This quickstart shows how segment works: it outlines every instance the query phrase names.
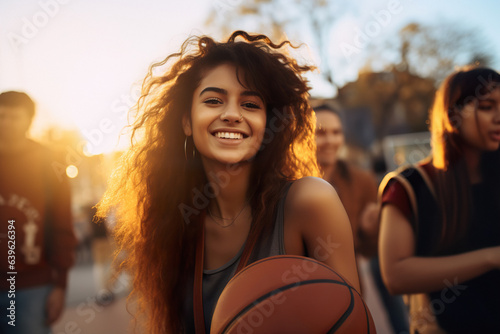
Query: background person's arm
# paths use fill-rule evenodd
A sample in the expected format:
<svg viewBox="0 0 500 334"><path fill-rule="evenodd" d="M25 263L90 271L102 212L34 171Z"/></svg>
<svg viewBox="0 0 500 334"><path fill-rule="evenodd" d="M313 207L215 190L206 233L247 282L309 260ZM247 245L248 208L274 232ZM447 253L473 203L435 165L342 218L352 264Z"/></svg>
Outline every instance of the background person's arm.
<svg viewBox="0 0 500 334"><path fill-rule="evenodd" d="M377 204L378 184L374 175L370 172L364 171L362 178L363 182L362 181L363 186L362 209L359 213L358 224L358 239L359 239L357 252L362 255L368 258L377 255L378 244L379 222L379 205Z"/></svg>
<svg viewBox="0 0 500 334"><path fill-rule="evenodd" d="M381 220L379 246L379 252L382 276L389 292L393 294L418 293L425 293L440 290L458 284L479 276L493 269L500 269L500 246L481 249L456 255L439 257L415 257L415 238L413 230L408 220L397 207L391 204L387 204L383 208L381 214Z"/></svg>

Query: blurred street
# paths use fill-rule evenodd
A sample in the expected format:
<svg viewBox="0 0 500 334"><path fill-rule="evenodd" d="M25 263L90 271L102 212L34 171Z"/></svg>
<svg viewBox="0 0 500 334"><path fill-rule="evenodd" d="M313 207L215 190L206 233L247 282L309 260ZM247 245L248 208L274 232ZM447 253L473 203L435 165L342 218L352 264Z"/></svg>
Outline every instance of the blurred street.
<svg viewBox="0 0 500 334"><path fill-rule="evenodd" d="M91 262L90 264L82 264L73 268L70 272L67 297L67 307L62 317L53 327L53 334L117 334L132 333L130 327L132 316L127 312L126 305L126 299L128 292L127 281L126 277L122 276L117 280L117 283L113 289L115 296L113 301L109 300L108 295L102 291L99 292L95 285L93 271L93 266Z"/></svg>

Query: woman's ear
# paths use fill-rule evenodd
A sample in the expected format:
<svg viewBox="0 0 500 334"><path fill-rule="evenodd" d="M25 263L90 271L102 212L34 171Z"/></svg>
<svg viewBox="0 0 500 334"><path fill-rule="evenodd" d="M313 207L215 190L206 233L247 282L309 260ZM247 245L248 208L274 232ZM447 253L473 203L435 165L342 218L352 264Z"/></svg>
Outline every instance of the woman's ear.
<svg viewBox="0 0 500 334"><path fill-rule="evenodd" d="M184 134L187 136L191 136L192 134L192 132L191 121L187 114L183 115L182 120Z"/></svg>

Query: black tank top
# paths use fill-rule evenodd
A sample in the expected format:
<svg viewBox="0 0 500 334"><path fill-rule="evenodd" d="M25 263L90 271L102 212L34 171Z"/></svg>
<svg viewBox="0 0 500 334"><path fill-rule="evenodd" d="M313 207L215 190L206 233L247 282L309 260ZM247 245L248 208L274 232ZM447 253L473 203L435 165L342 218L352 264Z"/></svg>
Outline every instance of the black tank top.
<svg viewBox="0 0 500 334"><path fill-rule="evenodd" d="M415 198L416 207L412 209L419 214L413 216L411 222L416 235L416 256L442 256L458 254L483 248L500 245L500 208L496 198L492 196L487 182L471 186L472 210L470 228L464 239L445 251L437 252L433 246L439 242L442 226L442 222L438 205L429 185L424 179L425 171L411 167L400 172L399 176L408 181L411 188L405 188L409 196ZM496 269L463 283L447 282L448 288L429 293L430 308L433 312L440 327L448 333L500 333L500 323L498 319L500 312L500 270ZM395 174L391 174L386 178L390 179Z"/></svg>
<svg viewBox="0 0 500 334"><path fill-rule="evenodd" d="M245 244L244 244L236 256L222 266L216 269L203 271L203 281L202 285L204 314L206 333L210 333L211 321L214 310L219 297L229 281L234 275L239 263ZM257 243L258 249L254 250L253 254L258 256L252 256L252 262L264 258L277 255L285 255L284 240L284 207L287 194L292 182L290 182L284 189L284 193L278 204L275 222L272 234L267 243ZM195 333L192 289L190 288L186 295L184 311L185 317L184 321L186 330L186 333ZM188 286L193 287L192 279Z"/></svg>

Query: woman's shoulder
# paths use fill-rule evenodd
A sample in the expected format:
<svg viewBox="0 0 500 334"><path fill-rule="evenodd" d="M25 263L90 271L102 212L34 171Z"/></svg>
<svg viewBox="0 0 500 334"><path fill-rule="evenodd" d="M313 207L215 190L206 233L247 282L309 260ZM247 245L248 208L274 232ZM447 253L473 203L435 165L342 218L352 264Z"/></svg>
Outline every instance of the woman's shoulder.
<svg viewBox="0 0 500 334"><path fill-rule="evenodd" d="M436 170L430 159L426 159L415 165L402 166L395 171L387 174L380 184L379 193L382 205L391 204L399 208L406 217L410 217L417 208L417 201L415 189L426 190L435 198L437 199L434 185Z"/></svg>
<svg viewBox="0 0 500 334"><path fill-rule="evenodd" d="M393 182L398 181L403 184L405 180L411 181L416 178L419 180L421 179L430 186L432 186L437 172L435 167L430 159L426 159L414 164L406 164L399 167L395 170L390 172L385 175L380 185L381 188L385 188Z"/></svg>
<svg viewBox="0 0 500 334"><path fill-rule="evenodd" d="M340 200L339 199L336 191L330 183L318 177L307 176L295 181L290 188L286 201L286 207L290 208L297 213L313 213L310 211L316 211L314 212L322 211L326 208L330 207Z"/></svg>
<svg viewBox="0 0 500 334"><path fill-rule="evenodd" d="M317 177L310 176L306 176L297 180L293 182L289 192L289 198L294 201L295 204L300 204L300 202L304 202L320 200L325 197L333 196L336 195L336 191L330 183L321 178Z"/></svg>
<svg viewBox="0 0 500 334"><path fill-rule="evenodd" d="M319 240L326 237L331 238L337 243L344 242L350 239L352 243L352 233L351 226L344 208L334 188L327 182L320 178L314 177L304 177L294 182L289 192L290 194L286 201L285 212L285 231L289 232L285 239L287 251L299 254L301 249L305 246L307 247L306 253L312 254L317 249Z"/></svg>

